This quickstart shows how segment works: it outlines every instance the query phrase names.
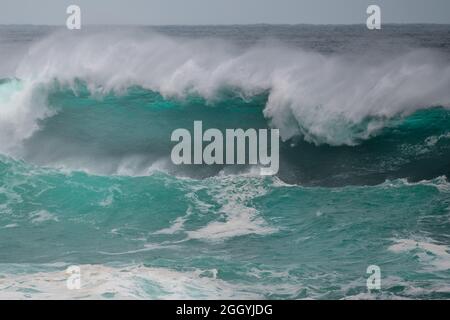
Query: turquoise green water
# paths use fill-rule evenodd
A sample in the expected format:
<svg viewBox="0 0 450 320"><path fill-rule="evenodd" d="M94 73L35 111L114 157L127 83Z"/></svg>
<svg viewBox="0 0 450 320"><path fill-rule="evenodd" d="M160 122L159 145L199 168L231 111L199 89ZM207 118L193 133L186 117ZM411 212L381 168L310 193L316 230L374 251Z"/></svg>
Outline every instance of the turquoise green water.
<svg viewBox="0 0 450 320"><path fill-rule="evenodd" d="M78 33L68 33L49 27L0 26L0 253L0 298L53 299L125 298L148 299L196 298L207 299L450 299L450 90L448 26L385 26L382 32L371 33L356 26L263 26L163 27L157 29L85 29ZM170 159L172 131L181 127L192 131L195 120L202 120L204 129L280 128L280 170L275 177L260 177L256 166L174 165ZM368 290L366 269L373 264L381 269L381 288ZM70 290L68 266L79 266L81 273L81 289Z"/></svg>
<svg viewBox="0 0 450 320"><path fill-rule="evenodd" d="M234 297L247 296L266 298L342 298L366 293L365 282L367 266L373 264L381 266L384 289L379 293L372 293L375 297L448 298L448 257L445 246L431 246L436 241L446 241L445 232L448 227L449 185L443 178L412 185L400 180L371 187L311 188L285 185L272 178L232 177L215 177L202 180L180 179L164 174L138 178L89 176L83 173L64 174L48 170L31 168L23 163L3 159L1 169L1 262L9 264L50 264L60 262L82 265L128 265L132 262L146 267L176 270L187 275L196 287L198 275L189 275L191 271L205 272L209 282L197 290L206 297L222 296L223 286L232 286ZM134 285L143 286L140 297L164 298L164 291L152 291L159 281L164 283L164 277L144 283L147 271L143 269L141 282ZM180 297L194 297L193 292L179 283ZM120 296L120 287L112 291Z"/></svg>

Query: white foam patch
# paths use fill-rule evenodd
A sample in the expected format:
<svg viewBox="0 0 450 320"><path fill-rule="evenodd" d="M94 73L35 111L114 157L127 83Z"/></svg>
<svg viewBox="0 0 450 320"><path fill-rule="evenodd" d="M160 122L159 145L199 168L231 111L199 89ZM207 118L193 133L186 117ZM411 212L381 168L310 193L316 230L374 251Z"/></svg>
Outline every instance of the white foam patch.
<svg viewBox="0 0 450 320"><path fill-rule="evenodd" d="M190 203L185 215L177 218L173 221L169 227L161 229L152 233L154 235L169 235L183 232L187 234L187 238L181 241L193 239L216 241L221 241L235 237L253 234L262 235L270 234L275 232L279 229L268 224L251 202L259 196L262 196L268 191L264 185L267 179L249 172L248 174L240 175L226 175L223 173L218 176L209 178L202 180L188 179L180 180L185 182L186 195L185 196ZM215 220L206 225L194 230L189 230L186 225L194 215L202 215L211 217ZM201 200L199 194L204 191L208 196L207 202Z"/></svg>
<svg viewBox="0 0 450 320"><path fill-rule="evenodd" d="M437 244L428 239L424 239L420 241L411 239L392 239L396 243L392 245L387 249L396 253L413 252L419 259L422 263L426 264L427 268L430 268L437 271L442 270L450 270L450 249L447 245Z"/></svg>
<svg viewBox="0 0 450 320"><path fill-rule="evenodd" d="M426 137L425 144L429 147L435 146L438 142L439 142L442 140L450 139L450 132L448 132L446 133L441 135L435 136L431 136L427 138Z"/></svg>
<svg viewBox="0 0 450 320"><path fill-rule="evenodd" d="M109 207L113 204L115 196L115 194L120 194L122 193L118 185L114 185L110 187L109 187L107 191L107 194L105 198L99 202L99 205L103 207Z"/></svg>
<svg viewBox="0 0 450 320"><path fill-rule="evenodd" d="M163 234L174 234L179 232L183 230L184 224L187 219L186 215L185 217L179 217L175 219L173 223L170 227L159 230L155 232L153 232L154 235Z"/></svg>
<svg viewBox="0 0 450 320"><path fill-rule="evenodd" d="M440 294L446 295L446 294L450 293L450 286L439 279L426 281L420 279L418 280L406 280L396 276L388 276L382 278L381 285L381 290L374 290L370 291L365 288L367 278L362 278L358 279L341 288L342 294L346 295L343 300L398 300L421 299L425 299L429 296ZM350 291L364 288L364 292L349 295Z"/></svg>
<svg viewBox="0 0 450 320"><path fill-rule="evenodd" d="M198 229L187 232L189 239L220 240L251 234L264 235L270 234L278 230L274 227L270 226L260 215L257 209L252 206L251 201L255 198L263 195L268 191L264 188L264 178L254 178L229 176L223 177L215 177L206 180L212 187L208 189L208 193L221 207L218 212L222 221L216 220Z"/></svg>
<svg viewBox="0 0 450 320"><path fill-rule="evenodd" d="M13 224L8 224L2 227L0 227L0 228L7 229L11 228L15 228L19 226L17 223L11 223Z"/></svg>
<svg viewBox="0 0 450 320"><path fill-rule="evenodd" d="M405 178L393 180L386 180L381 186L392 188L396 188L408 186L424 186L436 188L439 192L446 193L450 192L450 184L448 181L446 176L440 176L430 180L423 180L416 182L410 182Z"/></svg>
<svg viewBox="0 0 450 320"><path fill-rule="evenodd" d="M50 221L58 221L58 219L56 215L45 210L39 210L41 211L37 211L30 214L31 222L37 224Z"/></svg>
<svg viewBox="0 0 450 320"><path fill-rule="evenodd" d="M81 289L69 290L67 286L68 275L65 270L45 271L39 271L30 273L8 274L0 272L2 277L0 283L0 299L234 299L238 298L245 299L259 299L263 297L261 292L253 292L245 287L230 283L217 278L217 269L201 270L197 269L183 272L162 268L151 268L140 265L123 267L111 267L103 265L80 265L81 277Z"/></svg>
<svg viewBox="0 0 450 320"><path fill-rule="evenodd" d="M190 185L191 191L187 192L185 195L188 201L192 203L192 205L189 205L184 216L179 217L175 219L169 227L161 229L152 233L152 234L157 235L168 235L178 233L184 231L184 227L185 223L189 218L189 217L193 215L194 211L193 206L197 212L203 213L207 213L214 206L199 199L196 193L197 192L204 189L204 188L200 186Z"/></svg>

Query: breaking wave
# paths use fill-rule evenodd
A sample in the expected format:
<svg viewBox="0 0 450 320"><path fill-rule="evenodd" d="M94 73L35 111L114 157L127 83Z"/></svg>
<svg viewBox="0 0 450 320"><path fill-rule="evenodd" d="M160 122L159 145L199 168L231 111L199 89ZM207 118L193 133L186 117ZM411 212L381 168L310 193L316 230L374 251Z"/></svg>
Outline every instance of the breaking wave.
<svg viewBox="0 0 450 320"><path fill-rule="evenodd" d="M130 87L138 87L161 94L166 99L174 98L183 100L193 95L199 96L212 103L221 99L224 90L230 90L247 100L261 94L266 94L267 98L261 111L271 126L279 128L282 138L286 140L297 137L316 144L343 145L355 145L376 135L395 118L408 116L418 110L439 106L450 107L450 63L447 56L439 51L427 49L409 49L397 54L385 54L381 57L374 52L358 56L350 54L338 54L328 55L267 41L243 48L231 42L215 39L186 39L146 33L136 30L136 32L86 33L75 34L66 32L58 32L34 44L16 65L15 80L1 84L2 115L0 119L9 133L1 136L14 139L27 138L36 127L36 121L51 114L36 101L37 90L45 102L44 88L53 87L55 80L63 87L76 89L78 81L83 81L90 93L96 98L109 93L125 94ZM21 105L21 110L7 112L15 105ZM11 129L12 123L16 129Z"/></svg>

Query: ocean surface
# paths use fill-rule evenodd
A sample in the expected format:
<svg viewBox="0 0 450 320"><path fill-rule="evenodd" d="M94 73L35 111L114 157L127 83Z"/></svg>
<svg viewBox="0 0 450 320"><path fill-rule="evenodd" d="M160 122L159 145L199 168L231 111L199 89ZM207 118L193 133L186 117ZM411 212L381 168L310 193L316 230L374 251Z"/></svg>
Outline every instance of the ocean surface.
<svg viewBox="0 0 450 320"><path fill-rule="evenodd" d="M381 31L368 31L365 26L256 25L248 26L85 27L80 32L44 26L0 26L0 298L53 299L198 299L450 299L450 84L450 25L384 25ZM258 176L256 167L240 166L173 165L170 159L172 131L178 128L192 129L194 120L202 120L204 128L280 128L280 173L272 177ZM366 269L373 264L381 269L381 290L368 290ZM81 269L81 289L68 290L66 268L75 265Z"/></svg>

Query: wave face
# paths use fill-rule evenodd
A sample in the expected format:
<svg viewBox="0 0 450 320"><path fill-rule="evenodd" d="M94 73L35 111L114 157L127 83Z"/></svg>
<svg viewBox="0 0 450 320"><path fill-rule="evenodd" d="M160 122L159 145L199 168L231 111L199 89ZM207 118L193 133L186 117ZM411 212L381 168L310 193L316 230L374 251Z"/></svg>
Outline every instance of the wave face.
<svg viewBox="0 0 450 320"><path fill-rule="evenodd" d="M450 47L448 26L387 26L382 33L361 30L360 26L261 26L222 27L89 28L77 33L46 27L0 27L0 106L0 276L7 281L0 285L0 298L220 298L316 298L320 299L373 298L449 298L449 235L450 113ZM192 127L195 120L202 120L205 128L279 128L281 135L279 175L265 178L254 175L252 166L174 166L170 160L172 130ZM65 278L64 269L71 264L80 265L85 276L82 291L69 291L59 285ZM366 288L366 268L373 263L381 267L383 290L369 293Z"/></svg>
<svg viewBox="0 0 450 320"><path fill-rule="evenodd" d="M130 87L120 94L113 91L100 96L93 96L86 83L77 81L71 87L55 82L30 88L22 80L4 80L0 87L0 93L4 105L2 109L2 143L0 149L3 154L22 159L37 165L104 175L146 176L156 171L162 171L178 176L201 178L214 176L222 172L237 173L252 170L245 166L174 166L169 157L174 144L170 140L171 133L178 128L193 129L193 121L202 119L204 130L217 127L223 131L228 128L268 128L273 127L264 116L265 107L270 99L270 94L266 92L250 97L244 97L233 89L223 90L211 101L193 93L182 98L168 97L141 87ZM298 183L305 185L337 186L379 184L388 179L408 178L412 181L435 178L449 173L448 159L450 147L449 119L450 111L441 107L423 109L405 117L398 115L386 121L386 127L380 129L376 136L353 146L314 145L298 136L281 143L279 178L288 183ZM350 128L360 134L371 125L368 119L358 127Z"/></svg>

